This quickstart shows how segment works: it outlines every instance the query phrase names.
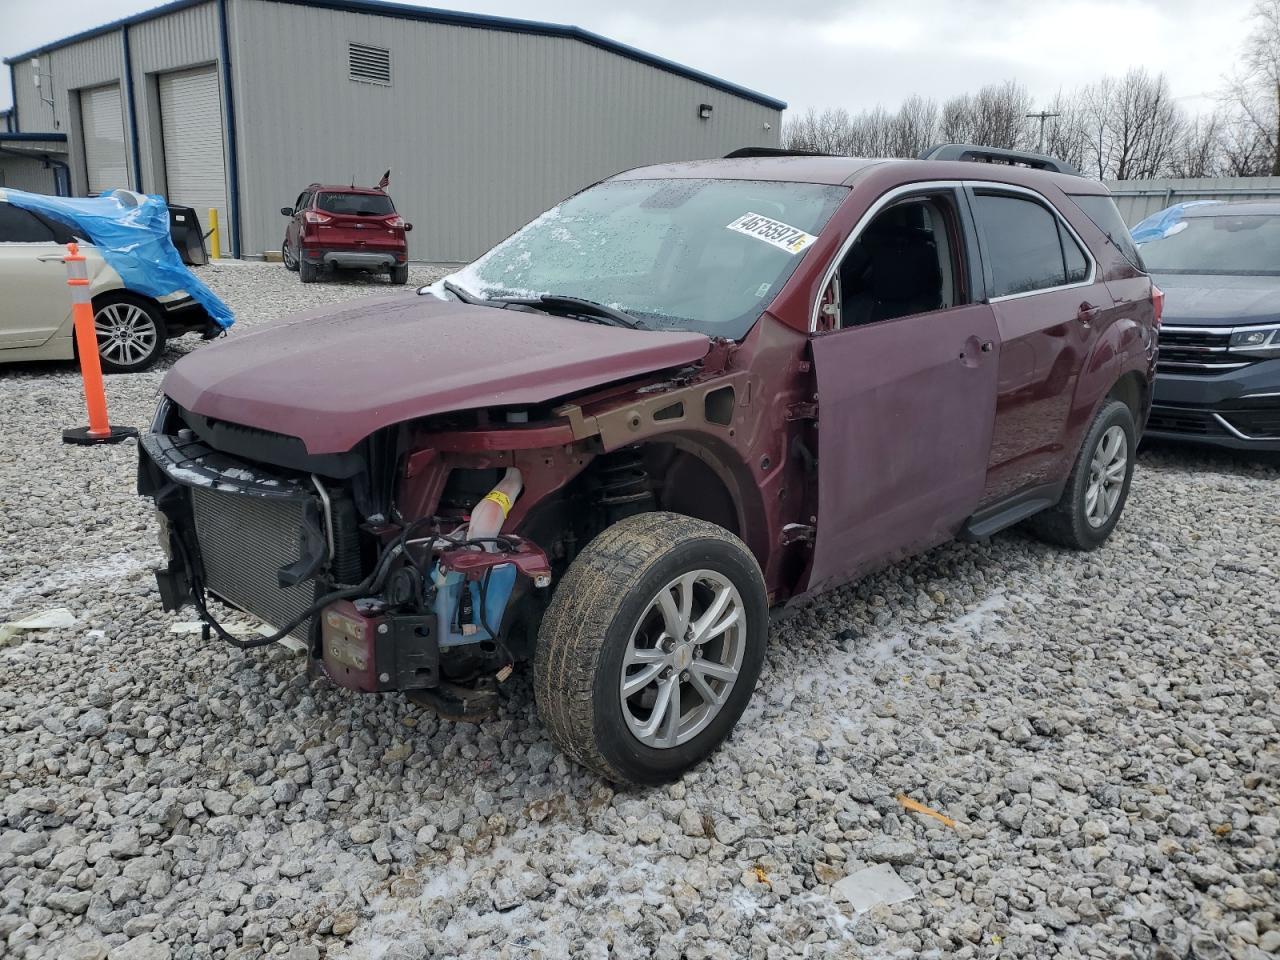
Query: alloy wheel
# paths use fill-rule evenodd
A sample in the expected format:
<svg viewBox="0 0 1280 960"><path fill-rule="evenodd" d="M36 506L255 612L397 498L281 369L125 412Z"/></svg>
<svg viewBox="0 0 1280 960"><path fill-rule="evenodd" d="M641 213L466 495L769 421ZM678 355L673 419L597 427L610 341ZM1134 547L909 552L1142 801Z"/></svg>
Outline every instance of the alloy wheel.
<svg viewBox="0 0 1280 960"><path fill-rule="evenodd" d="M145 359L155 348L159 335L154 322L146 310L136 304L121 302L110 304L99 310L94 318L100 356L104 359L120 367L132 366Z"/></svg>
<svg viewBox="0 0 1280 960"><path fill-rule="evenodd" d="M1113 425L1104 432L1095 448L1090 465L1090 474L1085 496L1085 511L1089 524L1095 528L1104 526L1112 515L1121 496L1128 467L1128 440L1122 426Z"/></svg>
<svg viewBox="0 0 1280 960"><path fill-rule="evenodd" d="M701 569L685 573L666 585L650 602L632 633L624 656L619 692L624 719L632 734L642 743L653 748L672 748L690 741L709 725L729 698L741 670L745 646L746 612L740 593L728 578L713 570Z"/></svg>

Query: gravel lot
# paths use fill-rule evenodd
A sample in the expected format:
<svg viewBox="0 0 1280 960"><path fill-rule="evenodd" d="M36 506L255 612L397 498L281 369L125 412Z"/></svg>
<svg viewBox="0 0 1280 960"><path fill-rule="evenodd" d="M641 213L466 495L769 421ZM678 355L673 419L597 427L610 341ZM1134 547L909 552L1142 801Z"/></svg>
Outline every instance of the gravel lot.
<svg viewBox="0 0 1280 960"><path fill-rule="evenodd" d="M65 605L77 626L14 638L0 654L0 957L141 960L181 958L666 957L711 958L931 956L1260 957L1280 952L1280 699L1280 477L1276 464L1164 449L1144 454L1118 535L1096 555L1061 553L1012 532L987 545L950 545L778 618L758 693L731 742L705 766L669 789L621 792L569 765L544 738L525 679L514 679L499 717L481 726L441 722L398 696L371 698L306 684L299 660L282 648L245 653L169 630L181 619L161 612L147 567L159 558L149 507L133 494L134 445L89 450L60 444L59 428L83 422L79 380L70 364L0 368L2 530L0 534L0 620ZM201 271L241 315L241 329L310 304L386 291L383 282L303 285L277 265L226 264ZM832 889L848 873L887 863L915 896L858 913ZM107 380L113 420L145 425L164 370ZM900 793L954 818L955 827L901 808ZM170 347L167 361L200 344L188 338ZM440 275L420 268L411 283Z"/></svg>

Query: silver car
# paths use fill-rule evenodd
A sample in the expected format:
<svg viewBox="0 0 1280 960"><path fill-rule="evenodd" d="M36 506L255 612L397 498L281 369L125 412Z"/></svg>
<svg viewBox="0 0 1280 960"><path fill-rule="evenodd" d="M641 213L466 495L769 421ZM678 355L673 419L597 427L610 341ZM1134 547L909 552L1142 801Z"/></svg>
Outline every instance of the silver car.
<svg viewBox="0 0 1280 960"><path fill-rule="evenodd" d="M130 290L117 272L108 265L98 250L63 223L9 203L6 190L0 189L0 362L64 360L75 357L71 301L63 258L66 243L75 239L86 258L99 352L104 370L111 372L132 372L147 368L162 354L167 338L210 329L209 315L183 290L156 299Z"/></svg>

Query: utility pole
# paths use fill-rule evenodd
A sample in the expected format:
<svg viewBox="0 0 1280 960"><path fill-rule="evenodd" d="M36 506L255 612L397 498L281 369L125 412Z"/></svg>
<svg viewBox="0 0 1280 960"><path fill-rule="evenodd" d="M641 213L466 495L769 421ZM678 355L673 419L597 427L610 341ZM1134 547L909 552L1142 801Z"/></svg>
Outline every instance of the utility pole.
<svg viewBox="0 0 1280 960"><path fill-rule="evenodd" d="M1037 152L1044 153L1044 127L1046 119L1059 117L1061 113L1053 113L1045 111L1027 114L1026 119L1039 119L1039 138Z"/></svg>

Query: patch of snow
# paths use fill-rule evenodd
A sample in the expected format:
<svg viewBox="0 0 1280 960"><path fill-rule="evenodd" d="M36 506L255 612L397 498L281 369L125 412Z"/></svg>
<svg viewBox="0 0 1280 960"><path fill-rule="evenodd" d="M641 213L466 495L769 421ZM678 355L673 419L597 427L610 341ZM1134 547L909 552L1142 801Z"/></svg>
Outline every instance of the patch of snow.
<svg viewBox="0 0 1280 960"><path fill-rule="evenodd" d="M24 604L30 598L30 607L45 603L44 597L70 588L92 583L108 582L126 579L150 567L146 561L122 551L101 559L80 563L66 563L41 569L38 573L10 581L0 593L0 610Z"/></svg>

